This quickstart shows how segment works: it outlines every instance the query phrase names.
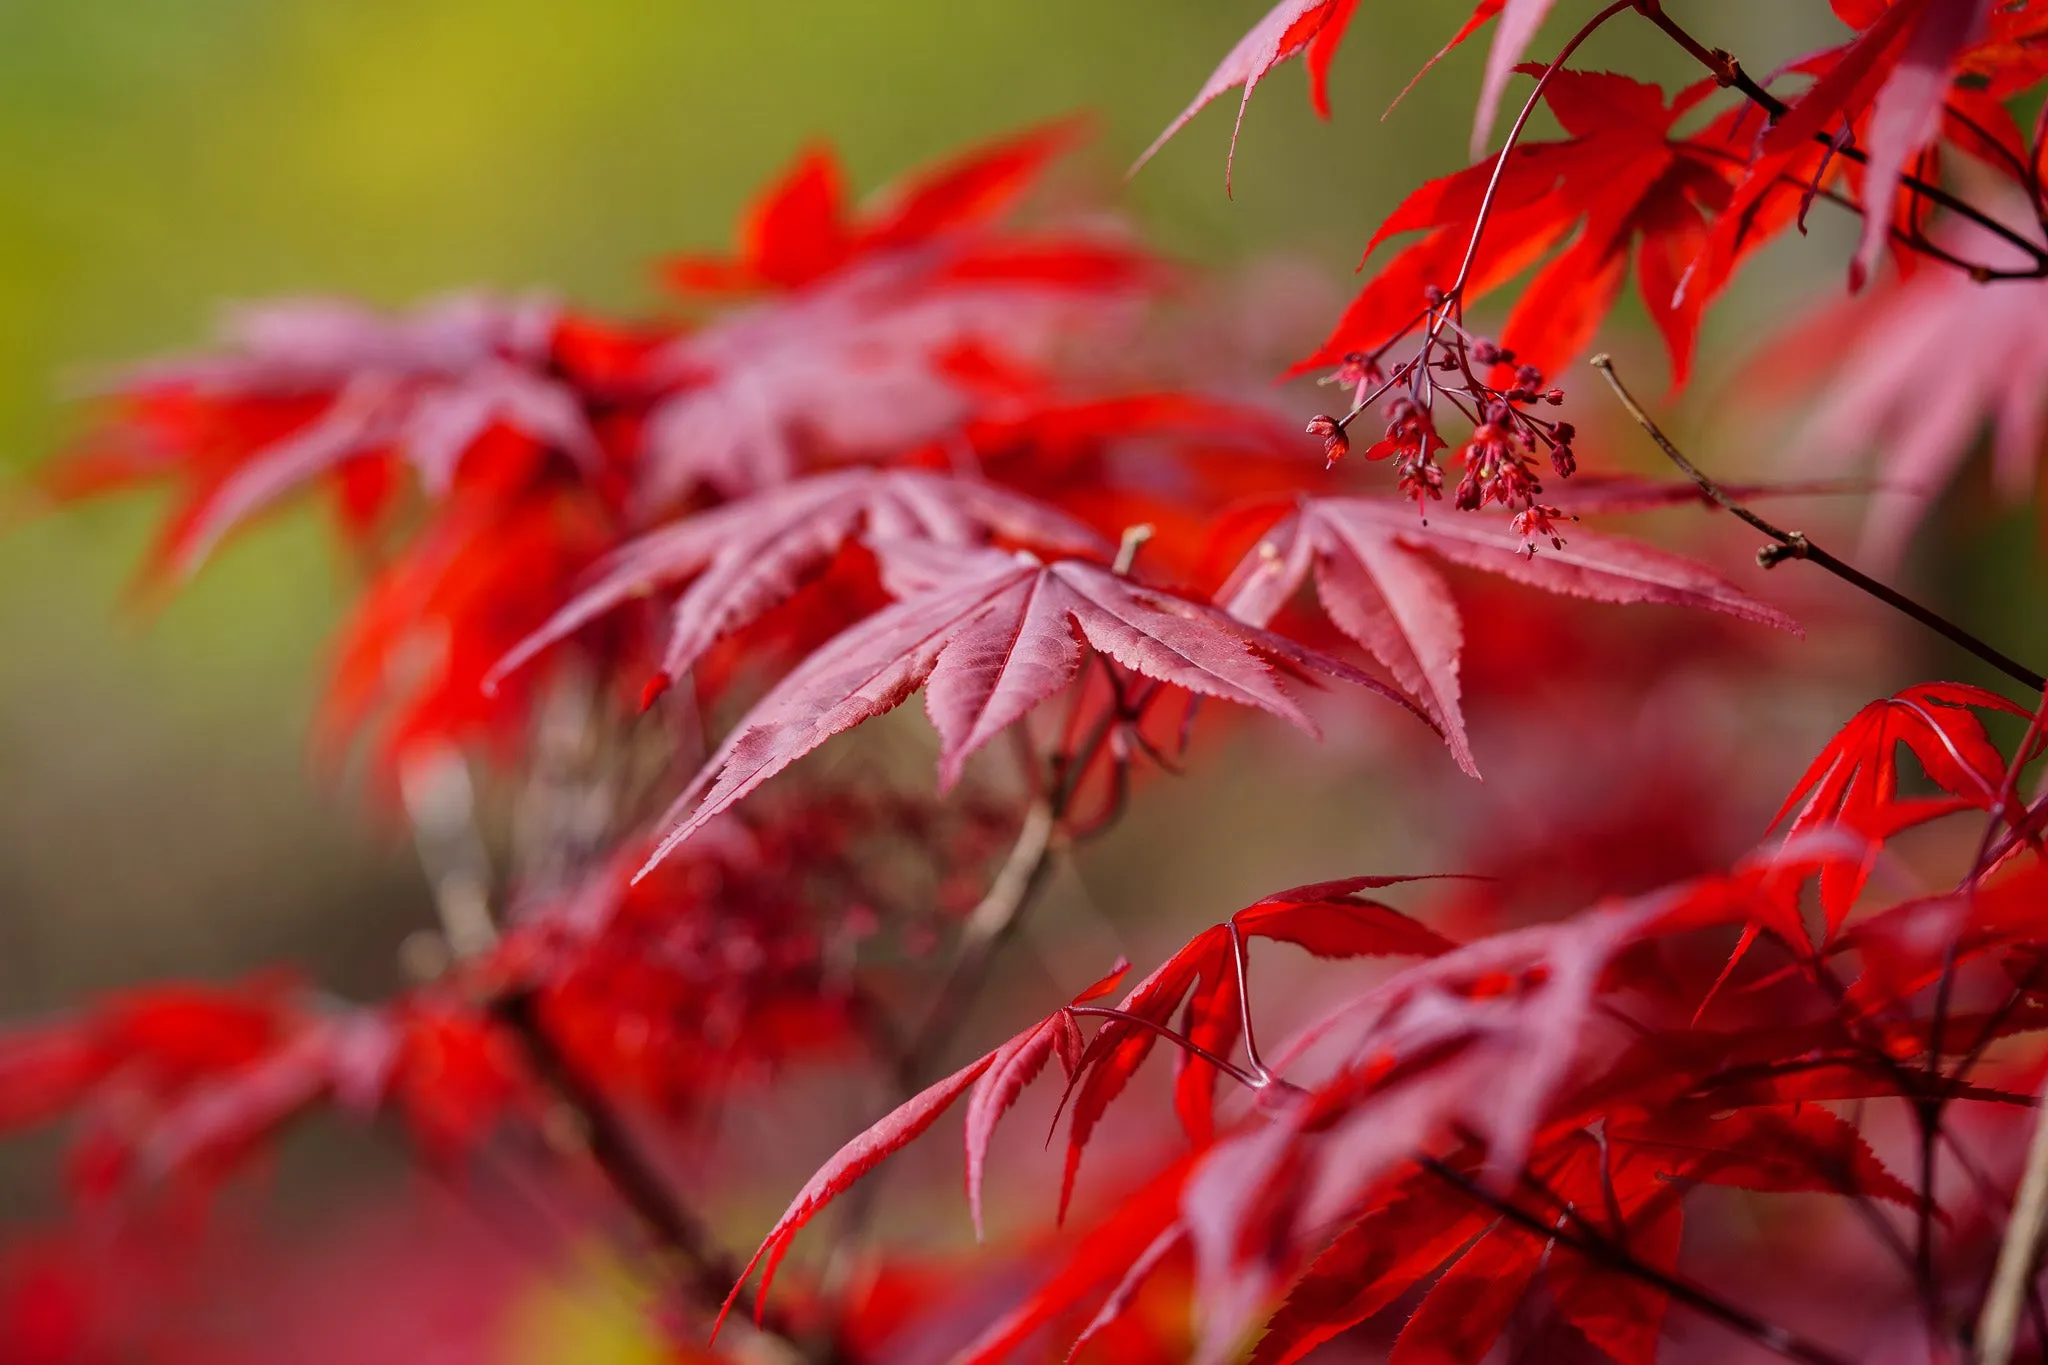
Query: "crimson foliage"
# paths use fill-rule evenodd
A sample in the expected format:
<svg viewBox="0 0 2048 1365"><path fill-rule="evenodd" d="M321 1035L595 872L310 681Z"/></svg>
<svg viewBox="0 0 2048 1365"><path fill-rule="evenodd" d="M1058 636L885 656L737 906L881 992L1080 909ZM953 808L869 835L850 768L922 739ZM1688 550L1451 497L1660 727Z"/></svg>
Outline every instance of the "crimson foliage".
<svg viewBox="0 0 2048 1365"><path fill-rule="evenodd" d="M1702 319L1743 262L1825 200L1861 217L1845 305L1806 321L1767 368L1821 404L1837 454L1876 443L1910 479L1952 470L1989 416L2006 486L2024 490L2043 439L2038 295L2048 272L2042 129L2014 117L2048 71L2048 8L2025 0L1834 0L1846 38L1761 82L1649 1L1487 0L1444 49L1490 29L1470 166L1415 188L1368 240L1363 288L1300 371L1349 393L1348 412L1309 419L1321 464L1272 408L1184 388L1143 358L1148 311L1175 276L1122 228L1026 213L1028 192L1077 136L1062 124L975 149L856 205L830 152L806 152L746 216L735 253L665 262L678 309L653 321L465 295L392 318L343 302L278 303L233 317L215 354L138 367L112 386L91 436L44 477L65 498L160 481L178 490L147 575L169 587L248 521L300 493L329 502L366 578L335 650L322 735L364 747L375 797L403 808L441 895L443 959L397 999L342 1003L295 978L148 986L0 1035L0 1128L72 1120L70 1182L83 1219L116 1229L94 1257L51 1233L0 1266L0 1329L39 1361L165 1358L163 1305L133 1293L127 1239L206 1235L192 1215L314 1109L389 1119L444 1176L515 1162L634 1215L679 1359L866 1361L1394 1359L1688 1359L1705 1341L1807 1361L2041 1357L2048 1334L2031 1278L2039 1226L2011 1208L2048 1014L2048 802L2022 779L2044 744L2040 679L1741 504L1801 488L1695 484L1588 469L1554 379L1584 355L1630 278L1684 386ZM1127 963L940 1080L970 1007L1065 851L1115 822L1143 765L1177 768L1200 730L1235 724L1213 698L1319 731L1311 709L1445 812L1469 879L1366 875L1279 891L1203 931L1126 989ZM1793 783L1772 832L1714 833L1737 804L1702 756L1703 707L1618 756L1608 709L1681 667L1712 680L1781 666L1767 641L1799 625L1730 574L1578 520L1691 503L1728 506L1778 541L1763 561L1813 560L1962 641L2030 688L2023 702L1963 683L1920 683L1864 706ZM856 1184L963 1101L970 1220L1008 1179L991 1138L1041 1077L1067 1129L1054 1219L1085 1208L1074 1233L938 1270L863 1245ZM718 1150L702 1133L785 1075L861 1067L895 1093L803 1186L741 1269L653 1152ZM1223 60L1161 144L1208 102L1305 53L1316 108L1359 0L1281 0ZM800 760L923 690L944 803L879 774L848 784ZM1075 1197L1083 1153L1160 1050L1174 1071L1147 1157L1120 1150L1117 1195ZM1277 1047L1259 1046L1251 947L1305 949L1333 994ZM1571 63L1596 28L1651 25L1706 74L1678 91ZM477 873L472 770L515 796L509 877ZM848 1198L835 1243L869 1270L809 1266L774 1300L768 1283L801 1231ZM1443 781L1411 742L1427 732L1505 793ZM1563 599L1706 610L1631 617L1647 650ZM1581 9L1553 61L1525 62L1546 19ZM1468 304L1513 289L1497 340L1468 327ZM1503 146L1487 151L1517 74L1534 79ZM1873 526L1893 542L1910 527L1888 486ZM53 1274L97 1306L52 1317ZM1804 1195L1797 1219L1740 1203ZM1312 709L1302 685L1347 683ZM1526 135L1540 107L1564 135ZM1351 458L1357 422L1385 427Z"/></svg>

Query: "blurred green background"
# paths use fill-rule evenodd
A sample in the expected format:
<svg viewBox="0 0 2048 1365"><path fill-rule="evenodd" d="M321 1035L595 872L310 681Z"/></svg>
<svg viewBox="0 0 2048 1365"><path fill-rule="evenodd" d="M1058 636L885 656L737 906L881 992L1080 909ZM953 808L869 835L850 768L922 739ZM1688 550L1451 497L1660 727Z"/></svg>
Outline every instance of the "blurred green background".
<svg viewBox="0 0 2048 1365"><path fill-rule="evenodd" d="M665 250L724 244L746 199L808 140L834 141L863 188L981 136L1080 109L1097 115L1093 179L1165 249L1200 263L1286 252L1328 278L1331 311L1369 227L1414 184L1462 165L1483 43L1455 55L1382 124L1385 104L1468 11L1470 3L1364 4L1334 72L1335 122L1309 114L1298 64L1278 71L1254 101L1239 150L1234 201L1221 183L1232 99L1201 118L1126 189L1118 176L1263 9L1263 0L795 0L780 4L663 0L131 0L0 7L0 459L13 482L75 434L93 368L201 343L222 302L304 292L346 292L393 304L465 284L544 289L616 311L656 307L648 265ZM124 598L154 510L147 498L30 516L0 539L0 1013L18 1017L145 974L227 974L281 959L301 963L334 988L363 995L393 984L395 943L429 915L403 839L310 770L301 737L345 584L312 519L286 515L239 539L166 609L145 614ZM1308 872L1353 870L1347 842L1372 811L1323 808L1277 782L1226 866L1180 848L1171 884L1206 889L1197 919ZM1673 7L1761 69L1830 32L1825 6L1757 1ZM1598 39L1586 58L1680 81L1695 75L1637 27ZM1716 319L1718 336L1740 335L1794 270L1754 276ZM1705 394L1726 357L1709 349Z"/></svg>

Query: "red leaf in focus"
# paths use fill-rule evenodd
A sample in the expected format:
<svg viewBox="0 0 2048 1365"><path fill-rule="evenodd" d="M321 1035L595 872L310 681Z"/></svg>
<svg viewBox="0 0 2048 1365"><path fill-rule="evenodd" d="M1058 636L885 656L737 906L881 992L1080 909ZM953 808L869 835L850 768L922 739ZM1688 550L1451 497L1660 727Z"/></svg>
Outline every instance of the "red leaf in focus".
<svg viewBox="0 0 2048 1365"><path fill-rule="evenodd" d="M1797 403L1802 416L1791 442L1806 468L1827 472L1844 469L1853 458L1874 454L1879 481L1858 554L1881 565L1897 564L1911 535L1964 465L1988 444L1992 486L2009 503L2032 495L2048 420L2048 332L2036 324L2048 304L2048 282L2022 279L1980 283L1961 270L1927 269L1810 312L1764 346L1746 371L1755 390ZM1942 248L1998 268L2026 268L2027 257L1991 234L1949 217L1931 235Z"/></svg>
<svg viewBox="0 0 2048 1365"><path fill-rule="evenodd" d="M1535 1278L1545 1244L1540 1238L1519 1227L1501 1221L1433 1285L1396 1340L1388 1365L1477 1365L1502 1332Z"/></svg>
<svg viewBox="0 0 2048 1365"><path fill-rule="evenodd" d="M1309 52L1311 98L1318 112L1327 118L1328 106L1325 82L1329 63L1356 8L1357 0L1280 0L1224 57L1192 101L1151 144L1130 169L1133 175L1208 103L1230 89L1244 87L1226 162L1226 190L1230 185L1236 141L1251 95L1260 80L1274 67L1305 50Z"/></svg>
<svg viewBox="0 0 2048 1365"><path fill-rule="evenodd" d="M2024 709L1998 695L1960 683L1920 684L1864 707L1826 745L1794 787L1772 822L1774 827L1793 816L1786 830L1790 836L1839 824L1866 836L1887 837L1901 829L1900 814L1915 822L1956 810L1955 805L1901 802L1898 790L1898 750L1902 745L1913 754L1932 781L1964 807L1988 810L1996 803L2006 765L1971 708L2027 715ZM1869 877L1876 849L1868 859L1833 863L1821 873L1821 902L1830 936L1839 929Z"/></svg>
<svg viewBox="0 0 2048 1365"><path fill-rule="evenodd" d="M1643 1116L1640 1121L1615 1125L1608 1136L1620 1149L1657 1162L1662 1170L1682 1170L1688 1179L1751 1190L1777 1192L1821 1192L1882 1199L1912 1210L1920 1202L1914 1191L1884 1166L1855 1127L1838 1115L1812 1104L1742 1109L1723 1118L1677 1108Z"/></svg>
<svg viewBox="0 0 2048 1365"><path fill-rule="evenodd" d="M1397 911L1360 896L1359 892L1424 878L1362 877L1306 886L1276 893L1234 914L1230 922L1203 931L1135 987L1115 1007L1120 1011L1165 1027L1186 1001L1182 1036L1226 1060L1242 1037L1242 1018L1231 932L1233 924L1241 935L1290 942L1325 958L1392 955L1434 956L1452 950L1451 941ZM1072 1114L1059 1209L1064 1218L1082 1155L1097 1123L1159 1041L1156 1033L1122 1019L1106 1019L1075 1068ZM1216 1069L1184 1052L1177 1055L1175 1106L1190 1137L1203 1144L1212 1136Z"/></svg>
<svg viewBox="0 0 2048 1365"><path fill-rule="evenodd" d="M1587 347L1620 290L1631 250L1637 250L1638 285L1670 355L1674 387L1687 378L1699 317L1720 286L1708 287L1688 274L1706 238L1706 216L1723 210L1741 163L1732 150L1733 128L1718 125L1690 139L1672 136L1674 124L1715 87L1708 81L1683 89L1667 105L1658 87L1612 73L1559 70L1544 89L1544 98L1571 137L1568 141L1518 143L1499 177L1489 221L1463 292L1468 301L1506 282L1569 235L1571 244L1539 272L1510 314L1501 342L1523 362L1553 374ZM1492 156L1467 169L1425 184L1393 211L1368 243L1366 256L1390 236L1421 230L1427 234L1385 265L1351 304L1326 343L1296 371L1337 365L1348 352L1373 352L1414 324L1428 286L1449 287L1466 253L1498 158Z"/></svg>
<svg viewBox="0 0 2048 1365"><path fill-rule="evenodd" d="M919 539L965 548L998 536L1013 544L1061 554L1108 557L1112 549L1093 532L1051 507L986 482L919 471L857 469L821 474L752 495L659 528L618 548L593 572L589 583L492 668L486 687L594 619L653 591L687 583L674 607L659 671L669 679L684 677L711 645L787 599L859 532L889 540Z"/></svg>
<svg viewBox="0 0 2048 1365"><path fill-rule="evenodd" d="M1252 1365L1293 1365L1322 1343L1384 1310L1438 1269L1488 1225L1490 1216L1466 1197L1444 1186L1421 1186L1403 1192L1346 1229L1314 1259L1271 1318L1252 1358Z"/></svg>
<svg viewBox="0 0 2048 1365"><path fill-rule="evenodd" d="M1072 1025L1072 1016L1062 1010L1035 1027L1015 1037L991 1054L988 1070L975 1084L965 1117L966 1182L971 1215L978 1241L983 1236L982 1189L987 1147L997 1124L1029 1083L1036 1077L1059 1045L1063 1028ZM1074 997L1074 1004L1096 1000L1114 990L1128 971L1128 962L1120 961L1109 974Z"/></svg>
<svg viewBox="0 0 2048 1365"><path fill-rule="evenodd" d="M1440 726L1453 755L1465 770L1476 774L1460 707L1459 660L1463 642L1462 624L1448 588L1422 552L1560 594L1616 603L1653 603L1713 610L1799 634L1797 623L1692 561L1633 541L1577 530L1563 549L1531 553L1503 519L1461 514L1422 523L1405 501L1350 498L1304 499L1246 556L1217 598L1229 611L1254 624L1266 625L1312 575L1323 610L1344 633L1372 653Z"/></svg>
<svg viewBox="0 0 2048 1365"><path fill-rule="evenodd" d="M970 1189L979 1233L979 1167L989 1134L1025 1084L1041 1070L1055 1043L1051 1019L1033 1026L905 1102L841 1148L810 1179L768 1233L721 1308L717 1323L721 1325L757 1264L764 1269L756 1307L765 1301L778 1265L795 1235L817 1212L889 1155L921 1135L964 1093L975 1090L969 1113L968 1149ZM1122 964L1076 997L1074 1004L1096 998L1115 988L1127 969Z"/></svg>
<svg viewBox="0 0 2048 1365"><path fill-rule="evenodd" d="M673 823L650 859L652 864L714 816L832 736L896 707L921 685L941 741L940 784L950 788L970 754L1074 679L1082 664L1084 642L1127 668L1175 687L1267 710L1313 733L1313 725L1282 686L1276 664L1298 675L1310 668L1371 688L1408 707L1396 693L1344 664L1237 621L1219 609L1134 583L1104 568L1071 559L1045 564L1027 555L947 551L912 543L882 547L885 576L907 598L842 633L799 665L742 720L671 809Z"/></svg>

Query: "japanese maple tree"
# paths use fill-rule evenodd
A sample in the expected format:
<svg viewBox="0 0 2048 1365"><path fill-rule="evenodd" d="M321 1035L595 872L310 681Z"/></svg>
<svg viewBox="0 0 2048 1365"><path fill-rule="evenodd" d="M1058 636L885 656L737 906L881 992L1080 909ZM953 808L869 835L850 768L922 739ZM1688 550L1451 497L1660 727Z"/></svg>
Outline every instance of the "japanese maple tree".
<svg viewBox="0 0 2048 1365"><path fill-rule="evenodd" d="M1997 488L2029 498L2044 445L2048 5L2028 0L1831 0L1839 40L1764 75L1653 0L1443 5L1444 50L1484 42L1471 155L1365 225L1358 292L1294 369L1340 396L1330 412L1189 385L1146 330L1187 275L1113 219L1040 209L1033 188L1081 139L1061 123L974 148L863 198L824 146L804 151L747 212L732 252L663 261L664 307L627 319L540 299L453 295L395 316L343 301L286 301L234 313L209 353L135 366L96 398L89 434L41 476L61 500L167 483L173 496L145 581L171 591L247 523L294 499L323 503L362 571L318 715L322 750L361 757L367 799L410 827L442 917L407 991L344 1001L293 975L136 987L0 1033L0 1130L67 1125L69 1224L18 1231L0 1265L0 1361L231 1358L164 1253L217 1240L208 1211L316 1110L388 1127L422 1170L479 1204L497 1183L545 1188L640 1277L671 1359L737 1362L1543 1360L2011 1361L2048 1355L2039 1259L2048 1222L2048 847L2044 678L1893 583L1928 496L1990 432ZM1054 871L1226 736L1278 721L1317 736L1397 798L1443 856L1197 909L1210 925L1155 962L1106 961L1060 990L1008 966ZM1595 344L1631 289L1683 390L1714 306L1767 245L1844 293L1786 317L1746 373L1815 416L1762 482L1720 482L1679 448ZM1316 110L1330 114L1333 55L1371 28L1375 0L1280 0L1222 60L1138 166L1211 102L1303 57ZM870 1177L957 1108L964 1130L964 1225L992 1245L934 1262L893 1239ZM1797 642L1825 574L1979 679L1897 681ZM708 1132L795 1103L841 1147L784 1199ZM1789 753L1738 684L1787 693L1834 667L1860 694L1817 755ZM1779 499L1876 491L1864 547L1843 557L1780 521ZM1696 70L1675 89L1580 61L1588 39L1630 25ZM998 1132L1018 1109L1053 1118L1060 1174L1034 1189ZM1715 513L1765 538L1753 565L1716 565L1689 526ZM1716 749L1751 754L1784 797L1776 819L1754 818ZM1820 213L1848 215L1846 255L1800 237ZM860 1121L801 1082L855 1076ZM936 746L902 718L846 738L920 693ZM1032 990L1014 1033L969 1036ZM1838 478L1871 454L1876 485Z"/></svg>

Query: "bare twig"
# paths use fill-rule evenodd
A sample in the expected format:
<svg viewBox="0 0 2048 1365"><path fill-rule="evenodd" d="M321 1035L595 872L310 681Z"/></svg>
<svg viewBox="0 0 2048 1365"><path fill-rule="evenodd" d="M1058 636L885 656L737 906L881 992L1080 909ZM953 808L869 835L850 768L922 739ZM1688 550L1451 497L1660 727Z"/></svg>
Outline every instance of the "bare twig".
<svg viewBox="0 0 2048 1365"><path fill-rule="evenodd" d="M1630 415L1674 465L1690 478L1719 506L1777 542L1758 551L1758 564L1768 569L1789 558L1810 562L1924 625L2036 693L2048 688L2048 679L2016 661L1947 618L1864 573L1820 547L1801 532L1778 527L1735 500L1681 453L1619 379L1610 356L1600 353L1589 362L1598 369Z"/></svg>
<svg viewBox="0 0 2048 1365"><path fill-rule="evenodd" d="M1903 174L1899 183L1913 194L1959 215L2027 254L2035 264L2023 270L2004 270L1957 260L1937 250L1927 253L1965 270L1973 279L1981 281L2040 278L2048 273L2048 250L1961 198L1915 175ZM1634 0L1634 7L1712 74L1721 86L1737 90L1775 122L1787 113L1790 107L1759 84L1729 52L1708 48L1666 13L1659 0ZM1866 153L1850 145L1834 146L1834 139L1823 130L1815 134L1816 141L1830 145L1833 154L1862 165L1868 161ZM1863 212L1889 213L1889 206L1864 207ZM1928 243L1913 243L1914 249L1925 250Z"/></svg>
<svg viewBox="0 0 2048 1365"><path fill-rule="evenodd" d="M996 956L1021 925L1024 913L1051 872L1059 818L1051 797L1032 803L1006 861L965 921L948 972L924 1018L898 1060L898 1074L906 1095L915 1091L957 1031Z"/></svg>
<svg viewBox="0 0 2048 1365"><path fill-rule="evenodd" d="M474 791L464 757L453 748L439 747L410 756L400 769L400 793L411 825L420 862L429 883L447 954L458 960L486 951L498 941L490 904L492 876L489 857L476 824Z"/></svg>
<svg viewBox="0 0 2048 1365"><path fill-rule="evenodd" d="M2048 1226L2048 1123L2038 1122L2038 1114L2015 1207L2004 1232L1991 1285L1979 1317L1975 1335L1976 1365L2008 1365L2012 1355L2018 1319L2027 1297L2041 1253L2044 1226Z"/></svg>
<svg viewBox="0 0 2048 1365"><path fill-rule="evenodd" d="M537 1076L559 1099L576 1121L576 1137L614 1192L635 1215L681 1281L701 1305L719 1305L739 1280L740 1265L722 1249L697 1215L673 1194L668 1182L645 1155L607 1098L572 1065L541 1023L532 995L521 991L498 1000L494 1012L521 1043ZM829 1341L813 1340L773 1310L759 1304L752 1289L742 1284L734 1303L740 1319L757 1322L759 1329L787 1341L800 1359L826 1365L839 1359L838 1347Z"/></svg>

